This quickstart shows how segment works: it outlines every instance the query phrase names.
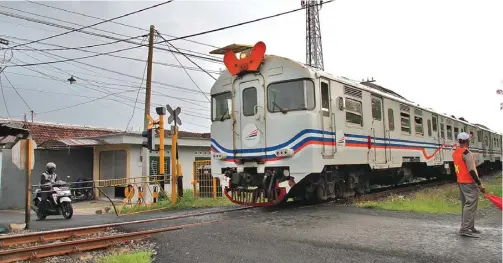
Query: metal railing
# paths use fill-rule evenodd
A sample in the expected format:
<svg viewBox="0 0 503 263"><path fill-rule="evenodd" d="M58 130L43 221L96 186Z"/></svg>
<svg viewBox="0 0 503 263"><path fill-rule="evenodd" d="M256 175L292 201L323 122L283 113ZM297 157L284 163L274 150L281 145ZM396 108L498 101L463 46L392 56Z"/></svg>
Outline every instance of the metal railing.
<svg viewBox="0 0 503 263"><path fill-rule="evenodd" d="M211 160L203 160L199 161L195 161L193 164L193 182L192 180L194 196L196 198L210 198L217 199L217 197L222 197L222 189L219 178L213 177L211 171Z"/></svg>

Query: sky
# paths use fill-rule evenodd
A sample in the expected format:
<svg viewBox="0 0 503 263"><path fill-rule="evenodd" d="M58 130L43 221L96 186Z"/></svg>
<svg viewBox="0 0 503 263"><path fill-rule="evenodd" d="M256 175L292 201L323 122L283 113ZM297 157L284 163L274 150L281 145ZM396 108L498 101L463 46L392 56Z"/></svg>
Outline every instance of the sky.
<svg viewBox="0 0 503 263"><path fill-rule="evenodd" d="M358 80L374 77L378 85L391 89L419 105L484 125L503 133L503 113L500 109L503 96L495 94L497 89L503 89L503 15L503 1L494 0L468 1L337 0L322 6L320 15L325 72ZM145 93L143 77L146 65L147 47L142 47L112 54L118 56L127 56L141 61L107 56L101 56L74 61L26 67L14 67L20 64L44 62L88 56L93 54L76 50L35 51L26 49L53 49L58 47L38 43L34 43L13 51L1 51L0 62L7 67L0 78L8 111L0 99L0 117L22 119L25 113L31 119L30 109L35 112L34 120L141 131L143 124L143 113ZM86 31L121 38L138 36L137 42L145 41L142 37L152 24L164 37L183 36L299 8L301 2L292 0L202 1L180 0L115 21L143 29L142 30L106 22ZM152 79L152 105L157 106L169 104L172 108L181 107L182 130L197 132L209 132L210 105L206 97L214 81L205 72L188 70L189 77L182 68L165 65L196 67L184 57L155 49ZM290 14L218 32L193 37L188 39L219 47L235 43L252 45L262 40L267 46L267 53L286 57L305 63L305 10ZM11 46L69 31L53 24L75 27L94 24L101 21L23 1L1 1L0 8L0 38L8 39ZM154 1L59 1L53 2L43 1L44 4L105 19L111 18L159 3ZM68 47L78 47L112 42L112 39L75 32L41 42ZM213 47L180 40L171 42L175 47L201 53L208 56ZM134 46L127 43L115 43L85 49L94 52L109 52ZM213 72L223 69L225 65L191 57L198 65ZM37 23L9 16L5 13L36 19ZM64 81L72 76L78 81L73 84ZM168 48L164 43L157 47ZM109 97L97 99L110 93Z"/></svg>

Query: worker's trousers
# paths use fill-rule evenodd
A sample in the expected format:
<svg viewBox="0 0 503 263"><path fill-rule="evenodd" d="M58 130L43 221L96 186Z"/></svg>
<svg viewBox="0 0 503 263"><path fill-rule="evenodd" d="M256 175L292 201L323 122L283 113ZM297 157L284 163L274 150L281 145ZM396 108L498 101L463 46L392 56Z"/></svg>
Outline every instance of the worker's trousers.
<svg viewBox="0 0 503 263"><path fill-rule="evenodd" d="M478 204L479 190L477 184L472 183L470 184L459 184L460 192L460 196L462 211L462 221L460 231L462 232L466 232L474 229L474 225L476 212Z"/></svg>

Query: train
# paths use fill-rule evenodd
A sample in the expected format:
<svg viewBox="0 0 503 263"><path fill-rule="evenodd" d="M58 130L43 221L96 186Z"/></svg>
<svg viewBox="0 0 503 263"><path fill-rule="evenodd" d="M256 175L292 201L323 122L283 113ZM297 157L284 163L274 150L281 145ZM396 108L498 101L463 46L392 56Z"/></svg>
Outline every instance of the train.
<svg viewBox="0 0 503 263"><path fill-rule="evenodd" d="M470 133L470 150L474 155L479 171L501 169L502 151L502 134L494 131L483 125L469 122L463 118L440 113L410 101L399 94L369 81L358 81L336 76L285 57L265 54L266 46L262 41L253 46L233 44L210 52L223 55L225 68L211 87L211 173L221 181L224 195L236 204L251 206L274 206L283 203L288 199L322 202L333 198L346 198L369 193L376 186L407 184L416 180L430 180L434 178L455 178L452 155L458 145L456 138L460 132Z"/></svg>

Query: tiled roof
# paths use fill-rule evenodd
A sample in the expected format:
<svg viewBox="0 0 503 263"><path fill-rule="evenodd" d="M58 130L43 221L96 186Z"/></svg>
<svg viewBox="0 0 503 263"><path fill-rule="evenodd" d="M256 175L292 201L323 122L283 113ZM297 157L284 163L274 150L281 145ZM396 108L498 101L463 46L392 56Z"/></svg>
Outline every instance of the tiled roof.
<svg viewBox="0 0 503 263"><path fill-rule="evenodd" d="M69 139L83 137L100 136L100 135L120 133L121 131L117 130L102 128L81 127L77 126L54 124L38 123L36 122L32 123L28 122L24 124L24 128L28 130L37 144L40 144L46 141L50 140L54 140Z"/></svg>

